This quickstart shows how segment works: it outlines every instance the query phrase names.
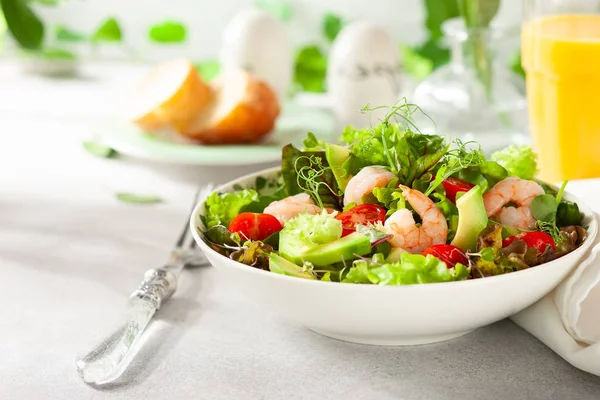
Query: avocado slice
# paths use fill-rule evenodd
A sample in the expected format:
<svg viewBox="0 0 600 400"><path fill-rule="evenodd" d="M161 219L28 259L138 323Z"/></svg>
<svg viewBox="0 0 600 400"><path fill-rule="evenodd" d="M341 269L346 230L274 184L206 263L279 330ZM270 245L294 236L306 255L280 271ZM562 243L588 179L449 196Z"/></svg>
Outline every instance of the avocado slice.
<svg viewBox="0 0 600 400"><path fill-rule="evenodd" d="M303 264L303 254L314 247L314 243L308 243L297 234L283 230L279 232L279 253L284 257L294 263L299 264Z"/></svg>
<svg viewBox="0 0 600 400"><path fill-rule="evenodd" d="M475 186L466 193L457 199L456 203L459 213L459 220L456 234L451 244L458 247L464 251L475 250L478 236L481 231L487 226L488 220L487 214L483 200L481 186Z"/></svg>
<svg viewBox="0 0 600 400"><path fill-rule="evenodd" d="M293 276L307 279L316 280L317 278L312 274L308 272L303 270L303 268L291 262L280 256L275 253L271 253L269 256L269 268L271 272L279 273L285 275Z"/></svg>
<svg viewBox="0 0 600 400"><path fill-rule="evenodd" d="M371 251L371 241L368 236L356 232L331 242L314 247L305 252L301 256L302 260L310 262L317 266L325 266L344 261L348 261L354 259L356 254L360 256L369 254Z"/></svg>
<svg viewBox="0 0 600 400"><path fill-rule="evenodd" d="M350 156L350 151L345 147L341 146L327 143L325 150L326 159L329 165L332 169L333 174L340 189L344 191L349 181L351 176L344 177L346 176L343 166L343 164Z"/></svg>

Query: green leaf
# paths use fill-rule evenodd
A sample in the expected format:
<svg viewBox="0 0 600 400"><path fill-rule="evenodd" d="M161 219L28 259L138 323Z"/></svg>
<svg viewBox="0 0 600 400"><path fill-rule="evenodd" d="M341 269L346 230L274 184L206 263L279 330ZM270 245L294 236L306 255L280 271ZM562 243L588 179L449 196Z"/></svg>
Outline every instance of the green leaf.
<svg viewBox="0 0 600 400"><path fill-rule="evenodd" d="M348 272L342 282L349 283L366 283L382 285L403 285L455 281L468 279L469 273L469 269L462 264L458 264L452 268L448 268L444 262L431 255L425 256L418 254L403 253L401 256L401 261L397 263L382 263L382 256L378 254L374 256L372 261L362 260L354 262L353 266Z"/></svg>
<svg viewBox="0 0 600 400"><path fill-rule="evenodd" d="M523 68L522 63L522 59L521 50L518 51L518 52L514 54L512 58L510 59L509 66L512 71L519 76L523 78L525 78L526 74L524 69Z"/></svg>
<svg viewBox="0 0 600 400"><path fill-rule="evenodd" d="M465 25L469 28L476 28L487 27L498 12L500 5L500 0L458 0L459 8L465 20Z"/></svg>
<svg viewBox="0 0 600 400"><path fill-rule="evenodd" d="M222 193L214 192L205 200L206 215L205 213L207 229L217 225L222 225L229 226L234 217L240 213L241 209L259 200L258 194L255 190L247 189L243 189L238 191L230 193Z"/></svg>
<svg viewBox="0 0 600 400"><path fill-rule="evenodd" d="M556 200L554 196L547 194L543 194L545 195L540 195L534 198L530 206L532 215L535 219L539 221L550 222L554 222L556 218L557 208Z"/></svg>
<svg viewBox="0 0 600 400"><path fill-rule="evenodd" d="M62 49L58 48L43 48L45 49L31 50L23 50L22 55L26 58L34 58L47 60L52 61L67 61L74 60L78 57L74 53L67 50Z"/></svg>
<svg viewBox="0 0 600 400"><path fill-rule="evenodd" d="M84 141L83 144L84 149L89 153L97 157L104 158L112 158L118 155L117 151L109 147L96 142L90 141Z"/></svg>
<svg viewBox="0 0 600 400"><path fill-rule="evenodd" d="M303 141L304 149L305 151L324 150L325 148L325 142L317 138L315 134L311 132L307 132L307 138Z"/></svg>
<svg viewBox="0 0 600 400"><path fill-rule="evenodd" d="M72 30L61 25L55 26L55 36L56 40L66 42L79 42L86 41L87 39L86 35Z"/></svg>
<svg viewBox="0 0 600 400"><path fill-rule="evenodd" d="M574 225L580 225L583 219L583 215L580 211L578 205L574 203L566 201L562 201L558 206L557 211L557 227L564 227Z"/></svg>
<svg viewBox="0 0 600 400"><path fill-rule="evenodd" d="M373 188L372 194L375 198L387 211L386 215L389 216L399 209L405 208L406 206L405 200L401 189L397 188L398 180L397 178L393 178L385 187L381 188Z"/></svg>
<svg viewBox="0 0 600 400"><path fill-rule="evenodd" d="M65 1L66 0L26 0L30 3L36 3L47 6L54 6L59 5Z"/></svg>
<svg viewBox="0 0 600 400"><path fill-rule="evenodd" d="M301 48L296 55L294 71L294 83L302 90L309 92L325 92L325 82L327 70L327 58L318 46L314 45L310 45Z"/></svg>
<svg viewBox="0 0 600 400"><path fill-rule="evenodd" d="M291 20L293 16L293 8L288 0L254 0L254 5L259 8L263 10L268 12L275 17L284 22L287 22Z"/></svg>
<svg viewBox="0 0 600 400"><path fill-rule="evenodd" d="M556 195L556 200L557 206L561 202L568 180L564 180L557 194Z"/></svg>
<svg viewBox="0 0 600 400"><path fill-rule="evenodd" d="M139 194L132 193L126 192L120 192L116 194L116 198L122 202L130 204L152 204L161 203L163 200L159 197L155 195Z"/></svg>
<svg viewBox="0 0 600 400"><path fill-rule="evenodd" d="M351 154L368 164L386 166L401 179L399 183L412 187L413 183L425 175L433 172L435 167L445 154L448 148L444 138L438 135L429 135L414 133L411 129L418 130L410 116L419 109L414 105L406 103L390 107L388 112L380 124L370 130L354 131L345 131L342 137L355 139L350 148ZM369 112L375 110L367 106L362 111ZM407 126L405 127L397 121L401 121Z"/></svg>
<svg viewBox="0 0 600 400"><path fill-rule="evenodd" d="M232 239L232 234L225 226L221 225L216 225L206 230L202 236L212 244L219 246L227 245L230 246L235 246L238 244Z"/></svg>
<svg viewBox="0 0 600 400"><path fill-rule="evenodd" d="M421 80L427 77L434 69L434 64L432 60L420 54L417 49L406 44L401 44L400 47L401 55L404 71L416 80Z"/></svg>
<svg viewBox="0 0 600 400"><path fill-rule="evenodd" d="M38 16L34 13L25 0L0 0L0 6L6 22L9 31L13 37L22 48L29 49L38 49L42 45L44 34L44 25Z"/></svg>
<svg viewBox="0 0 600 400"><path fill-rule="evenodd" d="M416 53L420 56L432 61L433 67L433 71L440 67L447 64L450 60L450 51L443 39L434 39L430 38L415 49Z"/></svg>
<svg viewBox="0 0 600 400"><path fill-rule="evenodd" d="M431 38L436 39L442 37L443 33L441 27L446 20L460 16L460 9L457 0L425 0L424 2L426 14L426 19L425 24L429 32Z"/></svg>
<svg viewBox="0 0 600 400"><path fill-rule="evenodd" d="M118 42L122 41L122 33L121 28L118 21L114 18L108 18L98 27L92 36L92 42Z"/></svg>
<svg viewBox="0 0 600 400"><path fill-rule="evenodd" d="M210 81L220 74L220 64L218 60L207 60L193 65L205 81Z"/></svg>
<svg viewBox="0 0 600 400"><path fill-rule="evenodd" d="M151 26L148 34L151 40L158 43L180 43L186 40L186 30L185 26L181 23L173 21L164 21L164 22Z"/></svg>
<svg viewBox="0 0 600 400"><path fill-rule="evenodd" d="M0 53L2 52L4 45L4 38L7 31L7 27L6 22L4 16L2 12L0 12Z"/></svg>
<svg viewBox="0 0 600 400"><path fill-rule="evenodd" d="M512 175L527 180L532 180L537 173L537 156L529 145L515 146L513 145L492 154L491 159L495 161L507 170Z"/></svg>
<svg viewBox="0 0 600 400"><path fill-rule="evenodd" d="M322 26L323 35L329 42L333 42L345 24L345 23L340 16L330 13L326 13L323 19Z"/></svg>
<svg viewBox="0 0 600 400"><path fill-rule="evenodd" d="M285 187L288 195L295 195L301 193L309 193L315 202L320 207L331 207L337 209L342 208L343 198L343 194L339 189L338 185L332 170L327 161L324 151L314 151L302 152L290 144L284 147L282 151L282 174Z"/></svg>

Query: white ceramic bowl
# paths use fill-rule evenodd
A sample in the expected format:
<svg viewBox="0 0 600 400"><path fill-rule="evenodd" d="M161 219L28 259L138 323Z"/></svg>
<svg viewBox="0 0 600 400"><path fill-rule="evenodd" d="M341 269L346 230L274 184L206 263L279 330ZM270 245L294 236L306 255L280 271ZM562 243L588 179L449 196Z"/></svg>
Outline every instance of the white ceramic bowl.
<svg viewBox="0 0 600 400"><path fill-rule="evenodd" d="M569 194L565 194L566 199L577 202L582 212L586 215L589 237L579 249L554 261L533 268L504 275L465 281L398 286L387 286L352 284L316 281L287 276L257 269L235 262L211 249L203 242L198 233L202 225L199 215L204 212L204 204L199 204L194 212L191 223L195 239L209 260L218 270L224 282L235 286L249 299L320 334L351 342L379 345L411 345L437 342L461 336L473 330L513 315L536 302L556 287L588 252L599 229L595 215L581 200ZM216 190L224 192L233 191L233 184L251 188L258 176L275 177L280 168L274 168L249 175L224 185Z"/></svg>

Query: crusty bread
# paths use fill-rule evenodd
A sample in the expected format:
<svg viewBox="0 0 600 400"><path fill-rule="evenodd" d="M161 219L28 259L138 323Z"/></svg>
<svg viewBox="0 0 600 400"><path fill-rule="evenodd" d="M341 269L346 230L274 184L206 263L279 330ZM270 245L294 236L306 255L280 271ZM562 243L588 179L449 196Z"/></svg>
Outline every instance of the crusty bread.
<svg viewBox="0 0 600 400"><path fill-rule="evenodd" d="M190 125L202 111L208 107L213 99L213 90L208 84L204 83L193 65L188 60L175 60L162 63L153 68L148 74L134 89L130 99L129 110L130 119L143 129L154 131L168 128L180 131Z"/></svg>
<svg viewBox="0 0 600 400"><path fill-rule="evenodd" d="M212 104L199 114L194 123L180 131L181 134L208 144L219 144L250 143L258 141L271 131L280 112L277 96L268 85L243 70L234 70L226 73L215 80L213 87L215 95Z"/></svg>

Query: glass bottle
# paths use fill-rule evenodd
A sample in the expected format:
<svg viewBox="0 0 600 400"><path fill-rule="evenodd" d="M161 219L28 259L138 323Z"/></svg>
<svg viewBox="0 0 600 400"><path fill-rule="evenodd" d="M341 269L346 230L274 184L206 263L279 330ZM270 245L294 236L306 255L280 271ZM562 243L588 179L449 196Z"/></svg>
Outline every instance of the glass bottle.
<svg viewBox="0 0 600 400"><path fill-rule="evenodd" d="M419 106L427 115L413 116L424 132L440 134L459 138L465 142L474 140L480 143L487 154L513 144L522 144L529 143L529 136L527 132L527 105L525 94L524 81L509 70L506 63L502 64L497 54L502 42L510 36L510 31L492 27L473 31L466 30L461 18L447 21L443 27L445 38L450 45L451 57L449 64L439 68L417 86L409 100Z"/></svg>

